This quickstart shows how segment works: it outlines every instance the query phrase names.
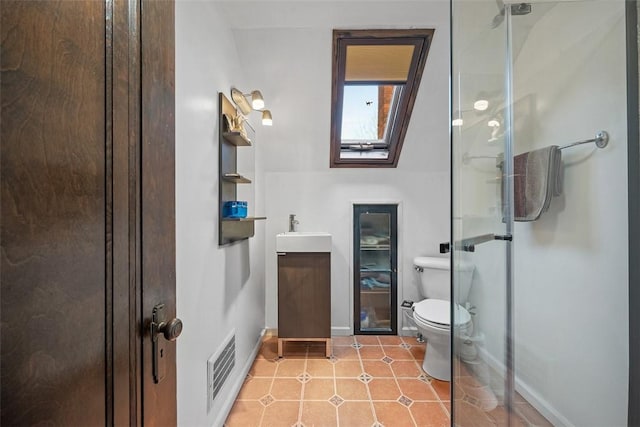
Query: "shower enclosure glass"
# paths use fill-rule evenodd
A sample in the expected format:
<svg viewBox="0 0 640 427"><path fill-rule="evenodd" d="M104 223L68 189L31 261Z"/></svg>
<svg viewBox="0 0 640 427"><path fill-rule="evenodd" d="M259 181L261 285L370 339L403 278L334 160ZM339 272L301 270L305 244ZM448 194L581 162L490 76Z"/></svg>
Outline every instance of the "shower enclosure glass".
<svg viewBox="0 0 640 427"><path fill-rule="evenodd" d="M472 324L460 324L459 310L452 310L452 390L452 420L455 425L533 425L622 426L627 424L628 350L628 263L625 17L624 0L567 1L503 4L501 0L452 1L452 246L453 306L461 306L471 313ZM475 266L470 295L462 295L456 283L462 265ZM575 142L593 139L602 130L610 136L607 147L599 148L592 142L563 148Z"/></svg>

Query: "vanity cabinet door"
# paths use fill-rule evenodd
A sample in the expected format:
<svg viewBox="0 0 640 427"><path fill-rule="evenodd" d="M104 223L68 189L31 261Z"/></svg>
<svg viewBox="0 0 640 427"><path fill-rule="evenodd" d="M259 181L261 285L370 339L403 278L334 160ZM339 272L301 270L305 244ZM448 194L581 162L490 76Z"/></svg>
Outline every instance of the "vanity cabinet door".
<svg viewBox="0 0 640 427"><path fill-rule="evenodd" d="M330 280L331 274L330 253L287 253L278 255L278 338L330 338L331 318L331 303Z"/></svg>

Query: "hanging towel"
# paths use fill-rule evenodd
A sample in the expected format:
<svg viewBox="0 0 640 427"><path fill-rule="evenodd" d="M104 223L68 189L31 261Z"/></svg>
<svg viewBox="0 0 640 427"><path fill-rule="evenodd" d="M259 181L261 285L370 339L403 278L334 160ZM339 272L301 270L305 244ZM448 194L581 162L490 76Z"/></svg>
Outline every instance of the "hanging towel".
<svg viewBox="0 0 640 427"><path fill-rule="evenodd" d="M555 145L514 156L514 177L513 181L514 191L514 221L536 221L542 214L548 210L552 197L562 195L562 173L561 152L558 146Z"/></svg>

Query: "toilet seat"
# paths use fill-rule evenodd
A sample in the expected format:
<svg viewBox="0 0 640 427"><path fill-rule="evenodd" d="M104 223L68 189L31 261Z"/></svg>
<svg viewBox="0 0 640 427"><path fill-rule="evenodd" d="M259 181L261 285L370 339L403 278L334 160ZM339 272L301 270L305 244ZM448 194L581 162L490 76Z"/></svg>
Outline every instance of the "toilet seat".
<svg viewBox="0 0 640 427"><path fill-rule="evenodd" d="M426 299L413 305L414 311L414 318L435 328L442 329L450 329L450 301L438 299ZM465 308L456 303L456 326L463 326L467 324L471 321L471 316Z"/></svg>

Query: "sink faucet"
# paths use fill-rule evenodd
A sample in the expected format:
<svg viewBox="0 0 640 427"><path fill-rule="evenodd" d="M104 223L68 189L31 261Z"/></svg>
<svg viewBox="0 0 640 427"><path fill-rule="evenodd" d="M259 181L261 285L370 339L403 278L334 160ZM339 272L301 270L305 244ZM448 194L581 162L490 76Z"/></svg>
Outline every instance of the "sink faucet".
<svg viewBox="0 0 640 427"><path fill-rule="evenodd" d="M295 214L290 214L289 217L289 232L294 232L296 231L296 227L299 223L299 221L295 219Z"/></svg>

